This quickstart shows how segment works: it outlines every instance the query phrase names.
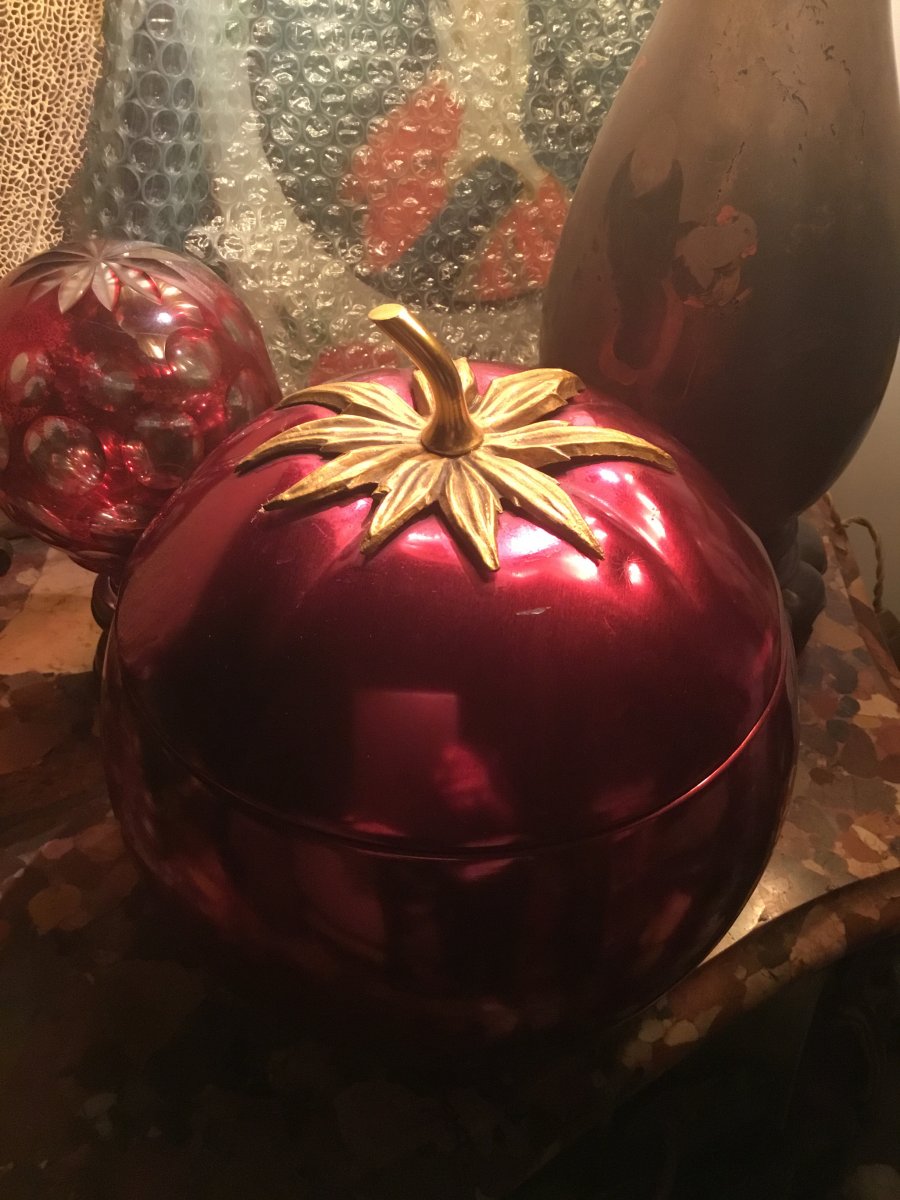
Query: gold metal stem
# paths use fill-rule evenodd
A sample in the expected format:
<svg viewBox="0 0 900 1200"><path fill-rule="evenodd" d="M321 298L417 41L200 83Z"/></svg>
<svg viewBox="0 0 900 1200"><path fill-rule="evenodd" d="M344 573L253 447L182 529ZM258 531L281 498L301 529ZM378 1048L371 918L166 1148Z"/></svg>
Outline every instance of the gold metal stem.
<svg viewBox="0 0 900 1200"><path fill-rule="evenodd" d="M470 414L459 373L450 355L431 333L423 327L407 309L398 304L383 304L368 313L370 319L381 327L427 377L434 397L434 410L421 436L421 444L431 452L450 457L457 457L469 453L483 442L483 433Z"/></svg>

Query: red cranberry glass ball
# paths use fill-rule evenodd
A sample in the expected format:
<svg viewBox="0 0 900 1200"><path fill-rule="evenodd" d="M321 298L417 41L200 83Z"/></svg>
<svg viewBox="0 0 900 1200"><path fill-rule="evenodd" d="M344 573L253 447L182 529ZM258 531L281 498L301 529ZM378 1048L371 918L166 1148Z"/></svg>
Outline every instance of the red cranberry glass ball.
<svg viewBox="0 0 900 1200"><path fill-rule="evenodd" d="M170 493L188 477L204 456L231 432L277 401L280 395L261 335L249 312L225 284L199 262L152 244L94 240L66 245L33 258L0 281L0 504L16 522L70 553L79 563L93 570L115 570Z"/></svg>
<svg viewBox="0 0 900 1200"><path fill-rule="evenodd" d="M387 304L372 314L418 364L417 373L386 369L306 390L246 428L207 460L143 538L128 566L105 661L104 737L109 785L128 843L157 882L227 936L294 968L326 994L448 1033L527 1030L590 1011L609 1019L649 1002L704 956L735 918L763 868L777 828L794 763L793 671L776 582L760 546L687 454L564 371L515 371L503 365L453 362L404 310Z"/></svg>

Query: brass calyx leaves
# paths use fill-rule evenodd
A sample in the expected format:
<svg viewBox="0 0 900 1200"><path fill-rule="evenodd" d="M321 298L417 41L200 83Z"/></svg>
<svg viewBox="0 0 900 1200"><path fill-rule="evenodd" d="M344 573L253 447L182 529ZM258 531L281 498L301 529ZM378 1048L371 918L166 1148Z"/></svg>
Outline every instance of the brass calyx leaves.
<svg viewBox="0 0 900 1200"><path fill-rule="evenodd" d="M542 419L563 407L584 386L575 375L560 369L542 368L494 378L482 396L477 394L469 363L460 359L455 364L463 382L472 417L484 435L478 447L455 458L427 450L421 441L434 400L427 380L417 371L413 392L424 412L418 412L388 387L375 382L335 382L312 387L288 397L282 406L311 403L340 410L337 415L302 423L270 439L237 465L242 471L277 457L309 451L336 456L266 503L265 508L310 505L362 489L373 491L376 500L361 549L370 553L425 509L436 504L450 529L488 570L498 570L497 521L504 504L516 507L537 523L544 524L594 558L602 558L601 546L569 495L542 468L578 458L632 459L672 472L676 465L665 451L638 437L614 429Z"/></svg>

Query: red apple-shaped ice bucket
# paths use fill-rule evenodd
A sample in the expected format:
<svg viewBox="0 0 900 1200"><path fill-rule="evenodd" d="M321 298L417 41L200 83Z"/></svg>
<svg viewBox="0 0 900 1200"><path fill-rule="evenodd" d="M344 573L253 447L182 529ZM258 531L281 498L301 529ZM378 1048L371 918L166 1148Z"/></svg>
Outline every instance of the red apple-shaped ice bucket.
<svg viewBox="0 0 900 1200"><path fill-rule="evenodd" d="M688 455L566 373L453 362L405 310L389 304L372 313L421 368L414 373L388 369L302 392L235 435L204 463L148 530L128 566L105 664L104 734L110 789L129 844L157 883L228 937L291 967L326 993L447 1031L528 1029L590 1011L609 1019L647 1003L698 961L727 929L761 872L777 829L794 762L793 667L775 580L762 549Z"/></svg>

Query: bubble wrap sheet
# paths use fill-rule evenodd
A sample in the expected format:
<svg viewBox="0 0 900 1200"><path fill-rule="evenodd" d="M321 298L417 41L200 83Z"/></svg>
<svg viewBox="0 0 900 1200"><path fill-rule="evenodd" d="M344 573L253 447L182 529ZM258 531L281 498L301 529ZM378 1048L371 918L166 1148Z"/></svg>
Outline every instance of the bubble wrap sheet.
<svg viewBox="0 0 900 1200"><path fill-rule="evenodd" d="M282 383L291 387L393 359L365 320L369 307L388 298L408 303L457 353L527 362L536 352L540 298L570 198L597 131L652 21L659 0L319 0L113 0L107 16L107 66L98 96L81 190L84 204L77 233L98 230L186 246L210 264L222 268L262 322Z"/></svg>

